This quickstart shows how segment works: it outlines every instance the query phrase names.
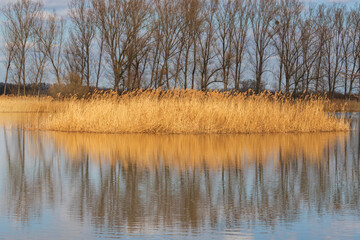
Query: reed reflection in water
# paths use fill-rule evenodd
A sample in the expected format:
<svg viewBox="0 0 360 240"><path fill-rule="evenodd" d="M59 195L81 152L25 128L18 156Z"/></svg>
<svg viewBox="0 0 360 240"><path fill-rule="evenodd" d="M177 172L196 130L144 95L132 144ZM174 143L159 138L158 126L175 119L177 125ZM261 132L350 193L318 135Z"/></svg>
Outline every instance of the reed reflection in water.
<svg viewBox="0 0 360 240"><path fill-rule="evenodd" d="M35 222L43 226L44 219L54 218L54 225L58 221L71 226L78 226L67 237L76 232L88 237L105 236L153 236L157 238L173 236L202 237L207 236L254 236L289 231L289 226L297 226L310 216L321 220L326 216L348 216L359 220L349 232L351 237L359 233L360 220L359 201L359 137L358 130L348 133L336 133L284 135L196 135L192 136L172 135L110 135L43 132L27 132L19 125L13 129L3 125L0 149L1 187L0 216L7 217L16 225L20 224L20 230L28 231ZM329 236L335 236L333 232L328 232Z"/></svg>

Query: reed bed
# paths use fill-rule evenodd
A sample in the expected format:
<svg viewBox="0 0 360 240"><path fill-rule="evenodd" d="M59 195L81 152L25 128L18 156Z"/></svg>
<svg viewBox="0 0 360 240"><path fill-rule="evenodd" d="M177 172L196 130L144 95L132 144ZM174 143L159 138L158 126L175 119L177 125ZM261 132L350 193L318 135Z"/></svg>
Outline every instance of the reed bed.
<svg viewBox="0 0 360 240"><path fill-rule="evenodd" d="M341 131L349 129L349 123L344 119L338 119L334 116L324 112L324 108L328 101L317 98L299 99L295 100L277 95L263 94L250 96L246 93L231 94L214 91L204 93L199 91L186 90L156 91L137 91L119 96L113 95L95 95L87 99L71 99L65 108L41 122L40 129L63 131L107 133L182 133L190 134L215 133L227 134L232 133L273 133Z"/></svg>
<svg viewBox="0 0 360 240"><path fill-rule="evenodd" d="M84 99L73 98L55 101L51 99L40 100L38 108L34 99L30 99L29 103L24 99L19 99L19 104L30 105L33 109L49 111L30 127L45 130L80 132L107 133L151 133L174 134L193 134L214 133L219 134L242 133L285 133L345 131L349 129L349 122L344 118L338 118L324 111L325 106L329 105L328 100L312 97L305 99L294 99L274 94L264 93L257 95L252 95L248 93L237 93L233 94L215 91L203 92L192 90L180 90L162 91L158 90L146 91L139 90L118 96L112 93L104 94L95 94Z"/></svg>
<svg viewBox="0 0 360 240"><path fill-rule="evenodd" d="M0 96L0 113L46 113L55 112L59 110L65 106L68 103L66 102L55 101L52 97L28 97Z"/></svg>

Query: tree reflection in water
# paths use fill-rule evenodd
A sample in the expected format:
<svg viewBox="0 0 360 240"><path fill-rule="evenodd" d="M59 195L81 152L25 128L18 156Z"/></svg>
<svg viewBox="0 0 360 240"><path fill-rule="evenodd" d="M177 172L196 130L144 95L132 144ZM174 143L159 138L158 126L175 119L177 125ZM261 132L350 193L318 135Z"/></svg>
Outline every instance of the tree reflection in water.
<svg viewBox="0 0 360 240"><path fill-rule="evenodd" d="M7 201L1 204L7 210L6 214L26 223L40 216L45 207L66 209L66 214L76 221L89 224L98 231L115 232L135 232L139 230L159 229L166 231L176 229L182 232L200 232L204 229L228 229L243 226L250 226L260 223L271 228L280 223L296 222L300 215L308 212L326 214L350 212L359 217L359 137L358 130L346 133L298 134L276 135L197 135L193 136L171 135L110 135L28 132L19 125L15 128L3 129L4 148L7 164L5 190L2 194Z"/></svg>

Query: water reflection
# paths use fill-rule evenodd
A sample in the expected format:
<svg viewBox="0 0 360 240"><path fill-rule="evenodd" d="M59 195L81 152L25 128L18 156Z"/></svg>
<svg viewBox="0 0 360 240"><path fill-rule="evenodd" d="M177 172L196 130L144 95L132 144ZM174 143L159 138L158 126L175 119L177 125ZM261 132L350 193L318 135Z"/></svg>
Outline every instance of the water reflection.
<svg viewBox="0 0 360 240"><path fill-rule="evenodd" d="M346 137L345 133L300 134L294 135L289 134L265 135L215 135L211 136L203 135L112 135L87 134L51 133L49 137L56 145L57 150L64 152L69 160L74 161L82 161L88 158L97 162L111 162L112 164L131 165L136 165L137 168L143 168L152 169L161 167L163 165L173 168L185 170L190 167L211 169L216 170L221 167L225 167L239 168L245 164L258 162L263 165L273 160L275 164L280 164L281 161L291 161L297 158L304 158L308 161L314 162L318 162L323 159L325 146L333 146L337 140Z"/></svg>
<svg viewBox="0 0 360 240"><path fill-rule="evenodd" d="M7 216L13 221L30 225L34 222L42 222L49 209L53 210L52 215L65 215L69 223L81 223L91 233L126 236L136 233L148 234L154 232L165 234L182 234L196 236L206 233L229 234L241 234L237 229L243 228L254 230L256 226L262 226L267 233L283 228L281 224L298 223L306 214L318 217L329 215L347 215L359 218L359 185L360 179L358 122L354 121L357 129L349 133L336 133L285 135L228 135L205 136L151 135L107 135L31 132L26 131L19 125L13 128L2 127L0 139L0 165L3 178L1 183L0 216Z"/></svg>

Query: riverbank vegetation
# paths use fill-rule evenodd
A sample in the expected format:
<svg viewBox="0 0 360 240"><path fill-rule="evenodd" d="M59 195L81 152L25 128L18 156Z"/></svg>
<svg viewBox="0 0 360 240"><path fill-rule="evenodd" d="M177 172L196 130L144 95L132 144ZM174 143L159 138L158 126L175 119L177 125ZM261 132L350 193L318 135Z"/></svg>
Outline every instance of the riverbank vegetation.
<svg viewBox="0 0 360 240"><path fill-rule="evenodd" d="M296 99L276 94L264 93L257 95L249 93L234 93L213 91L179 90L164 91L158 90L139 90L118 95L114 92L90 95L85 98L68 98L62 99L26 97L28 98L4 97L0 98L0 111L12 109L16 111L43 113L29 127L35 129L61 131L105 133L168 133L172 134L181 133L193 134L212 133L226 134L231 133L269 133L345 131L349 129L348 121L343 118L337 118L332 114L325 112L326 108L331 109L329 101L324 99L310 96L302 99Z"/></svg>
<svg viewBox="0 0 360 240"><path fill-rule="evenodd" d="M343 112L360 112L360 101L356 100L342 99L332 99L330 102L331 104L329 108L330 111ZM330 109L331 107L331 111Z"/></svg>

